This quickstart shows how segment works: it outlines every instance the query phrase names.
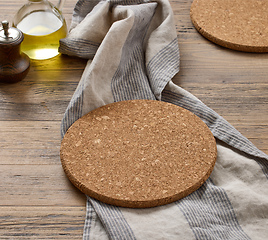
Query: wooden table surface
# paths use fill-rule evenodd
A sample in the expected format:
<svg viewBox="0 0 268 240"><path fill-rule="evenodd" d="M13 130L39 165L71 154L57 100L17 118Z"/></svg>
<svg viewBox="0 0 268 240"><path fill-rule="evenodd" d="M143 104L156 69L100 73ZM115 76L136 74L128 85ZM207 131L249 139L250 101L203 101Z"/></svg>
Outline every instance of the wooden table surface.
<svg viewBox="0 0 268 240"><path fill-rule="evenodd" d="M0 239L82 239L86 199L84 195L74 188L65 175L62 169L59 156L60 144L60 123L69 101L72 96L86 64L86 60L61 55L49 60L39 61L32 61L30 72L24 80L18 83L10 85L0 84L0 229ZM172 0L171 4L174 11L179 44L181 53L181 72L173 79L176 83L193 94L227 120L260 149L268 154L268 54L259 54L238 52L215 45L202 37L194 28L190 19L189 12L192 0ZM1 21L5 19L11 21L17 9L22 5L23 1L7 0L0 0L0 15ZM72 13L76 0L66 0L63 10L68 26L70 26Z"/></svg>

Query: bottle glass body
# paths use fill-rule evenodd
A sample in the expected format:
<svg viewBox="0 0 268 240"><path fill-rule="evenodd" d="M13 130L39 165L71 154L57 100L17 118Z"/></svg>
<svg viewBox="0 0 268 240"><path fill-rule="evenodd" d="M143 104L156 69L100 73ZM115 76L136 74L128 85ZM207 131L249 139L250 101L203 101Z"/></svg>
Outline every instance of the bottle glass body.
<svg viewBox="0 0 268 240"><path fill-rule="evenodd" d="M21 45L21 50L25 53L32 59L48 59L58 55L59 40L66 37L67 32L67 28L65 20L61 13L61 11L51 3L46 0L29 0L17 13L14 18L13 25L24 33L24 40Z"/></svg>

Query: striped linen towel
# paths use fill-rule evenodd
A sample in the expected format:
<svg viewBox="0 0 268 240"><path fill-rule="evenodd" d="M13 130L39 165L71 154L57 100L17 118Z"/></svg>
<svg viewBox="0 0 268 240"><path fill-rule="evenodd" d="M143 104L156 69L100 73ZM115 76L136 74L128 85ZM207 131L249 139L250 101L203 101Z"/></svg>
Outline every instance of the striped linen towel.
<svg viewBox="0 0 268 240"><path fill-rule="evenodd" d="M217 140L218 155L215 167L210 177L199 189L183 199L167 205L146 209L134 209L124 208L108 205L88 197L83 239L99 240L110 239L128 239L157 240L186 239L268 239L268 173L267 168L268 156L259 150L219 115L205 105L201 101L191 94L173 83L172 78L179 70L179 51L172 10L168 0L149 1L145 0L112 0L108 1L94 0L79 0L75 6L71 28L68 37L61 40L60 49L62 53L89 59L81 79L64 115L61 128L62 137L73 122L88 112L96 108L112 102L135 99L151 99L173 103L191 111L201 118L208 126Z"/></svg>

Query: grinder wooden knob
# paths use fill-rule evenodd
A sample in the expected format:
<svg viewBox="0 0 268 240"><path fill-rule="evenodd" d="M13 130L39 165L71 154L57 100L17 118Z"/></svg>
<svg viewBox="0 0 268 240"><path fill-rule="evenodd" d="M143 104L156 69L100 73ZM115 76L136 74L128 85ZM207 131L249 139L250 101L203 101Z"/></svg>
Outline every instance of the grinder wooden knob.
<svg viewBox="0 0 268 240"><path fill-rule="evenodd" d="M19 30L15 28L7 26L9 25L8 21L2 21L2 27L3 27L0 31L0 82L5 83L14 83L24 79L28 72L30 67L30 60L28 56L20 51L20 45L24 38L23 33Z"/></svg>

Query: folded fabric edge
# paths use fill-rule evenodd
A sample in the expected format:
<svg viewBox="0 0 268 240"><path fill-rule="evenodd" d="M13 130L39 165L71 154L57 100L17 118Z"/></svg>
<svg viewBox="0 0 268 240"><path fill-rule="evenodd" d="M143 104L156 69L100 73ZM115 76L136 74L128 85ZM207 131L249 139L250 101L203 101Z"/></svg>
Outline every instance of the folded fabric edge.
<svg viewBox="0 0 268 240"><path fill-rule="evenodd" d="M97 43L82 39L65 38L60 40L59 52L66 55L78 57L86 59L93 59L100 45L101 44Z"/></svg>

